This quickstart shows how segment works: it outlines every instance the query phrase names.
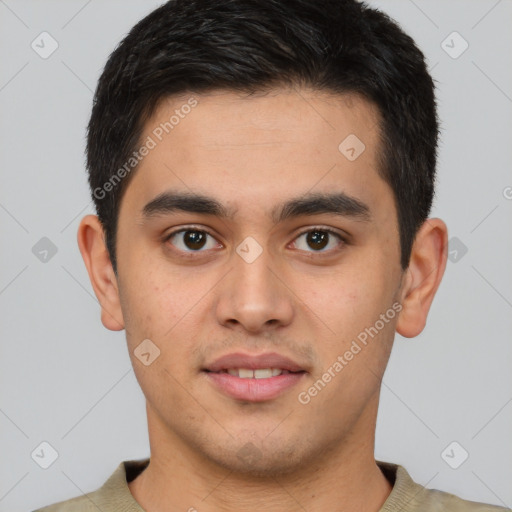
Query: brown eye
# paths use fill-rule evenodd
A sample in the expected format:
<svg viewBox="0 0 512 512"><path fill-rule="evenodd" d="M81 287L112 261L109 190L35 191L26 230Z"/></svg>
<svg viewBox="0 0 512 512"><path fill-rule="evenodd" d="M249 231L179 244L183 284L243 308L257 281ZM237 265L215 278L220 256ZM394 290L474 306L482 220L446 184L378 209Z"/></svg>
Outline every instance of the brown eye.
<svg viewBox="0 0 512 512"><path fill-rule="evenodd" d="M299 235L295 240L294 244L298 249L309 252L327 252L330 250L335 248L344 242L344 239L338 234L333 231L326 229L320 229L316 228L305 232Z"/></svg>
<svg viewBox="0 0 512 512"><path fill-rule="evenodd" d="M189 249L196 250L201 249L205 245L206 241L206 237L203 232L195 231L185 231L183 239L184 243Z"/></svg>
<svg viewBox="0 0 512 512"><path fill-rule="evenodd" d="M202 249L209 249L216 246L216 240L208 233L202 230L190 229L183 229L170 234L167 240L178 249L185 252L203 252Z"/></svg>
<svg viewBox="0 0 512 512"><path fill-rule="evenodd" d="M307 234L306 241L310 247L316 250L320 250L324 248L328 243L329 239L329 235L325 232L319 231L312 231Z"/></svg>

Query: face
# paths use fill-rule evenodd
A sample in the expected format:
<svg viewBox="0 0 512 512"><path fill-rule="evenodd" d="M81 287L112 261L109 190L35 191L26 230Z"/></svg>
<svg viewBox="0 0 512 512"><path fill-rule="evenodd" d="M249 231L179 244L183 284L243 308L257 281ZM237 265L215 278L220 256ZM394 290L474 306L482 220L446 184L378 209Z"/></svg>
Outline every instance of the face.
<svg viewBox="0 0 512 512"><path fill-rule="evenodd" d="M292 471L304 464L316 464L326 451L361 446L373 437L381 376L386 366L398 318L401 277L398 225L392 190L378 175L378 113L371 104L356 96L329 95L316 91L283 89L249 97L226 91L175 97L162 103L146 125L140 142L150 146L126 190L120 207L117 240L118 279L117 288L132 364L147 401L150 440L186 449L189 454L240 472L267 474Z"/></svg>

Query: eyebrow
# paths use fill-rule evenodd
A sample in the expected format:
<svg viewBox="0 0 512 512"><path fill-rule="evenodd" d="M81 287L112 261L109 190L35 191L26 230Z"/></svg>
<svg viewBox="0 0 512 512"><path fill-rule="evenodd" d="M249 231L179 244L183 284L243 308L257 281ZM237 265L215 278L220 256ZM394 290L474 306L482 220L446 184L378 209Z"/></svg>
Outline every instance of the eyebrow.
<svg viewBox="0 0 512 512"><path fill-rule="evenodd" d="M309 193L303 196L291 199L273 208L271 212L271 218L275 224L303 215L332 214L363 221L370 222L372 217L369 206L358 199L342 192L335 193ZM148 220L155 216L170 214L179 211L215 216L225 219L232 219L236 213L236 209L227 207L214 198L199 194L184 192L164 192L146 204L142 210L143 219Z"/></svg>

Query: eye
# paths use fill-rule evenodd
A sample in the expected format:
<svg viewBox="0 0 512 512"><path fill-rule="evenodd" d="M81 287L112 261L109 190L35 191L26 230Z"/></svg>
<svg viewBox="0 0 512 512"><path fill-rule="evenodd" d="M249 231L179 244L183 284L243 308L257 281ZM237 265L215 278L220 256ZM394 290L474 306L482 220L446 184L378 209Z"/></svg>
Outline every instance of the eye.
<svg viewBox="0 0 512 512"><path fill-rule="evenodd" d="M294 241L294 246L300 250L311 252L327 252L335 248L345 242L342 236L331 230L323 228L314 228L300 234ZM313 249L313 251L309 251L308 248Z"/></svg>
<svg viewBox="0 0 512 512"><path fill-rule="evenodd" d="M203 252L202 249L211 249L219 245L215 238L207 232L203 230L188 228L173 232L166 237L164 241L168 241L179 250L186 252Z"/></svg>

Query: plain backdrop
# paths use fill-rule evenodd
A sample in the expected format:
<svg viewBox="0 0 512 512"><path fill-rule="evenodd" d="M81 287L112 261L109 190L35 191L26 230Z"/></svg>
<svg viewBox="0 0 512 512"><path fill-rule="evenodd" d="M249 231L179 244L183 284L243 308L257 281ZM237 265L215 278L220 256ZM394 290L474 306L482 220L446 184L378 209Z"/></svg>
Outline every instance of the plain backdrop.
<svg viewBox="0 0 512 512"><path fill-rule="evenodd" d="M22 512L97 489L123 460L147 457L149 452L143 395L132 372L123 332L113 333L102 327L96 302L75 239L80 217L92 211L84 164L84 139L94 88L108 55L133 24L159 4L155 1L115 0L0 0L0 170L0 220L2 237L0 271L1 346L0 369L0 511ZM376 438L376 458L403 464L418 483L458 494L464 498L512 507L512 340L512 143L512 69L510 65L512 4L510 0L383 0L369 2L393 16L424 50L437 85L442 132L437 197L432 215L445 219L450 229L450 259L445 276L431 310L428 326L417 339L397 338L384 379ZM44 470L36 453L52 454L52 448L59 456Z"/></svg>

